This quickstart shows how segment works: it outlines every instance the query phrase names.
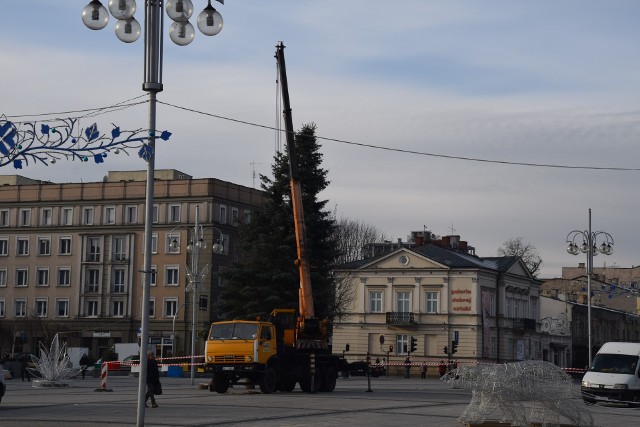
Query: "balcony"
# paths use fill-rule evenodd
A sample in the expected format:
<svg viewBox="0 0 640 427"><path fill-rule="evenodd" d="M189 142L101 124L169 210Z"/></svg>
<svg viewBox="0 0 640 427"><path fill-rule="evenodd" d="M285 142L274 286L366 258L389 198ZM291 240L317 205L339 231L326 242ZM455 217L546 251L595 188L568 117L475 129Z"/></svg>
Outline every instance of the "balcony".
<svg viewBox="0 0 640 427"><path fill-rule="evenodd" d="M525 331L531 331L535 332L536 330L536 321L535 319L523 318L515 318L517 319L513 319L513 328L514 330Z"/></svg>
<svg viewBox="0 0 640 427"><path fill-rule="evenodd" d="M391 325L411 325L415 324L414 317L414 313L410 312L386 312L386 324Z"/></svg>

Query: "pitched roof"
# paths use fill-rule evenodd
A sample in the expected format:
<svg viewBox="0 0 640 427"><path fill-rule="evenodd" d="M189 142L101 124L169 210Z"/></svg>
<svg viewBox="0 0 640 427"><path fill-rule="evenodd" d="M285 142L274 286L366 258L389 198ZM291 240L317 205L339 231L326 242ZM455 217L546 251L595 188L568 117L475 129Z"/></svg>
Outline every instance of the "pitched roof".
<svg viewBox="0 0 640 427"><path fill-rule="evenodd" d="M446 249L436 245L430 244L421 246L410 248L401 248L394 251L385 253L377 256L354 261L341 265L339 269L351 270L358 269L374 263L391 255L399 252L406 251L419 255L451 268L460 268L464 269L473 268L479 268L505 272L521 259L516 256L483 258L460 251L450 249Z"/></svg>

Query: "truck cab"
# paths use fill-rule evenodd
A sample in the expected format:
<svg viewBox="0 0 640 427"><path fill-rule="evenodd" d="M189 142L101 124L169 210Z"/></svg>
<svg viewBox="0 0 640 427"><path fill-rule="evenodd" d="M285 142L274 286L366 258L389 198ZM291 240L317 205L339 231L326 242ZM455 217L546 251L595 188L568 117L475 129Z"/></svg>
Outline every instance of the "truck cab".
<svg viewBox="0 0 640 427"><path fill-rule="evenodd" d="M213 379L212 386L216 392L225 393L230 383L234 383L241 378L246 378L255 383L260 383L263 389L262 380L270 358L277 354L277 346L275 328L272 323L261 321L226 321L212 323L206 345L206 369L213 372ZM271 385L267 384L268 392Z"/></svg>
<svg viewBox="0 0 640 427"><path fill-rule="evenodd" d="M591 365L582 380L581 389L583 400L587 403L607 402L626 403L632 406L640 405L640 343L614 342L608 342L603 345L593 359Z"/></svg>

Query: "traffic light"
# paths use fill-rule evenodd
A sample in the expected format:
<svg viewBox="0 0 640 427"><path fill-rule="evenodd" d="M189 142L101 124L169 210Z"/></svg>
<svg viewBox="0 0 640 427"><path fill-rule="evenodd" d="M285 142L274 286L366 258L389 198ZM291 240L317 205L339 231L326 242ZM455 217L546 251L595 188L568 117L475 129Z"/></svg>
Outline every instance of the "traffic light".
<svg viewBox="0 0 640 427"><path fill-rule="evenodd" d="M448 351L448 347L446 346L444 346L444 350L443 348L444 353L448 355L449 354Z"/></svg>
<svg viewBox="0 0 640 427"><path fill-rule="evenodd" d="M453 354L457 352L457 350L458 342L454 340L452 342L452 349L451 354Z"/></svg>
<svg viewBox="0 0 640 427"><path fill-rule="evenodd" d="M416 347L417 339L412 336L410 338L410 351L411 353L416 351Z"/></svg>

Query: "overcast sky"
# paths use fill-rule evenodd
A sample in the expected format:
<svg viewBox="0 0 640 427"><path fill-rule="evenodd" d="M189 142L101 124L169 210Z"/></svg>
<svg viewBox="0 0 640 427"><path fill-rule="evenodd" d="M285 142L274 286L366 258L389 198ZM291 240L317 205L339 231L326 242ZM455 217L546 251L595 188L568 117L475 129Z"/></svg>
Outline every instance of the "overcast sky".
<svg viewBox="0 0 640 427"><path fill-rule="evenodd" d="M197 178L212 177L254 187L253 172L269 174L276 144L276 84L275 44L284 41L294 126L316 122L326 167L331 185L322 195L340 215L376 226L391 240L405 239L411 231L426 228L439 235L458 234L482 256L494 256L498 247L509 238L520 237L536 246L543 260L542 278L560 276L562 266L575 266L586 258L565 253L567 233L588 228L588 208L593 208L593 231L604 230L615 238L614 255L596 257L594 264L630 267L639 264L638 187L640 171L600 170L513 165L509 163L639 169L640 99L640 3L636 0L483 0L402 0L394 2L371 0L227 0L225 5L213 2L225 20L222 32L213 38L199 34L189 47L177 47L165 36L164 88L157 99L176 106L158 105L158 129L173 132L170 142L158 142L156 168L176 168ZM41 120L47 112L62 117L78 116L68 111L108 106L142 95L143 43L124 44L115 37L113 17L105 30L91 32L81 22L81 10L89 1L30 0L2 2L1 25L0 113L14 120ZM110 156L104 164L59 162L49 167L30 165L18 171L7 165L1 172L60 182L100 181L108 170L146 169L146 164L135 156ZM105 132L113 123L130 130L148 127L146 104L81 120L82 128L95 122ZM143 22L144 0L138 0L137 20ZM396 151L368 148L331 139L388 148ZM203 0L193 0L196 15L207 3ZM462 160L455 157L506 162L496 163Z"/></svg>

